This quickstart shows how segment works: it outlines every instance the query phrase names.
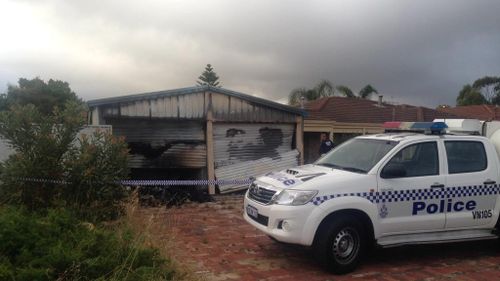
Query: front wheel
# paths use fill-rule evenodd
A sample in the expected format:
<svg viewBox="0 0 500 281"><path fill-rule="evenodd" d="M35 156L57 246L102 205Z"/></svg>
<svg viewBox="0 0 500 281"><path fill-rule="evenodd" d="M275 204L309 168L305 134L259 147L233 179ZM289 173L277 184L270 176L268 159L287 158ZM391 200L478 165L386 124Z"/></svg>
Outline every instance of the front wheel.
<svg viewBox="0 0 500 281"><path fill-rule="evenodd" d="M355 217L350 216L334 217L323 224L320 228L314 244L314 250L316 255L323 266L337 274L343 274L353 271L358 265L364 252L366 245L365 233L363 231L363 227Z"/></svg>

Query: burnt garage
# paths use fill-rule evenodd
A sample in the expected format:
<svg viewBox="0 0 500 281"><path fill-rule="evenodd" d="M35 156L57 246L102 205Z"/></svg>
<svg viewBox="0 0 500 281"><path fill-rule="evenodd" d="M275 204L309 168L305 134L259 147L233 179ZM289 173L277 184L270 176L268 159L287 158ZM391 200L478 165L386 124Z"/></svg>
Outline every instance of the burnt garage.
<svg viewBox="0 0 500 281"><path fill-rule="evenodd" d="M241 180L273 170L294 166L303 163L303 112L299 109L249 95L216 87L202 86L93 100L88 102L90 110L89 123L93 125L111 125L113 134L124 137L129 146L131 175L134 179L172 179ZM240 184L208 185L209 193L234 191L246 187Z"/></svg>

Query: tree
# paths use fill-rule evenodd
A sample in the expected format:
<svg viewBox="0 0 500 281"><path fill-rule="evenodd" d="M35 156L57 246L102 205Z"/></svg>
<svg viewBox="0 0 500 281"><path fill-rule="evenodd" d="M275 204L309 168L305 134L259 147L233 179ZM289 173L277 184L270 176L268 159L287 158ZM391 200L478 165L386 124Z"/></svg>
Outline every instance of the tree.
<svg viewBox="0 0 500 281"><path fill-rule="evenodd" d="M490 76L485 76L474 81L472 85L468 84L463 86L457 97L457 105L461 106L466 105L491 104L500 105L500 77Z"/></svg>
<svg viewBox="0 0 500 281"><path fill-rule="evenodd" d="M374 87L369 84L368 84L360 90L358 94L360 98L366 99L368 98L374 93L378 94L378 92Z"/></svg>
<svg viewBox="0 0 500 281"><path fill-rule="evenodd" d="M197 84L201 86L203 85L207 85L217 87L221 87L221 86L218 80L219 80L219 76L214 72L212 67L211 64L207 64L204 71L198 78Z"/></svg>
<svg viewBox="0 0 500 281"><path fill-rule="evenodd" d="M488 102L478 89L473 87L469 84L465 85L464 85L457 98L457 105L460 106L474 105L487 104Z"/></svg>
<svg viewBox="0 0 500 281"><path fill-rule="evenodd" d="M301 88L297 88L291 91L289 95L289 105L299 105L302 97L307 101L312 101L322 97L334 96L334 88L331 82L327 80L321 80L316 86L311 89Z"/></svg>
<svg viewBox="0 0 500 281"><path fill-rule="evenodd" d="M358 97L359 98L366 99L370 97L373 93L378 93L378 92L374 87L369 84L368 84L360 90L355 96L354 92L348 87L343 85L340 85L336 87L337 91L347 97L352 98Z"/></svg>
<svg viewBox="0 0 500 281"><path fill-rule="evenodd" d="M354 98L355 96L352 90L348 87L343 85L340 85L336 87L337 91L338 91L345 96L349 98Z"/></svg>
<svg viewBox="0 0 500 281"><path fill-rule="evenodd" d="M495 105L500 105L500 85L495 88L495 89L497 93L496 94L493 98L492 97L491 103Z"/></svg>
<svg viewBox="0 0 500 281"><path fill-rule="evenodd" d="M473 83L472 87L480 92L488 103L494 103L499 99L500 93L499 89L500 87L500 77L489 76L485 76L483 77L478 79Z"/></svg>
<svg viewBox="0 0 500 281"><path fill-rule="evenodd" d="M369 98L371 94L379 92L373 87L369 84L362 88L357 95L348 87L343 85L339 85L335 88L330 81L326 80L321 80L315 87L311 89L301 88L297 88L291 91L289 95L289 105L296 105L300 104L301 96L307 101L311 101L320 98L324 97L333 96L337 92L349 98L356 98L356 97L365 99Z"/></svg>
<svg viewBox="0 0 500 281"><path fill-rule="evenodd" d="M14 105L22 105L33 104L41 114L49 115L53 113L54 107L62 108L68 101L82 102L71 89L68 83L63 81L50 79L47 83L38 77L37 77L30 80L25 78L21 78L17 81L19 85L9 85L8 88L7 93L0 96L0 110L3 111Z"/></svg>
<svg viewBox="0 0 500 281"><path fill-rule="evenodd" d="M51 115L44 115L32 104L23 106L13 105L11 109L0 113L0 134L5 138L15 151L2 165L0 176L0 197L11 203L21 204L32 210L51 206L56 199L56 194L60 193L61 185L54 185L49 183L23 182L22 178L34 178L56 180L62 180L64 175L63 160L65 155L85 121L81 116L82 107L74 102L70 102L63 110L57 110Z"/></svg>

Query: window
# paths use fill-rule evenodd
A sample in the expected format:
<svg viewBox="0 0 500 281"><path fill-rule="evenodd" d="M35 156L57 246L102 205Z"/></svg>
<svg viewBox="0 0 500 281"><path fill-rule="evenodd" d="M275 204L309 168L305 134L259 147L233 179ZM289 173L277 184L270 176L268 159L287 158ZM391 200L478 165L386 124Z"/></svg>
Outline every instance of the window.
<svg viewBox="0 0 500 281"><path fill-rule="evenodd" d="M445 141L445 145L447 156L448 166L448 170L449 174L460 173L465 173L481 171L487 169L487 159L485 150L482 142L474 141Z"/></svg>
<svg viewBox="0 0 500 281"><path fill-rule="evenodd" d="M382 172L382 175L390 175L388 176L382 176L387 178L394 177L414 177L434 175L439 175L439 162L437 144L436 142L426 142L411 145L406 147L401 150L387 163Z"/></svg>
<svg viewBox="0 0 500 281"><path fill-rule="evenodd" d="M398 142L392 141L356 138L345 142L335 148L325 156L316 162L315 164L354 172L365 173L369 171L391 150L398 144Z"/></svg>

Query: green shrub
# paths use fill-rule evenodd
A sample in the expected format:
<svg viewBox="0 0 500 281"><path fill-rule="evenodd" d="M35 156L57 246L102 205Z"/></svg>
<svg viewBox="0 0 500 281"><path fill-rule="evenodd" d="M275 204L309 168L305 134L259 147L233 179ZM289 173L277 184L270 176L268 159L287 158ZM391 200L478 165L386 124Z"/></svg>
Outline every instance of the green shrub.
<svg viewBox="0 0 500 281"><path fill-rule="evenodd" d="M44 215L10 207L0 209L0 280L167 280L171 280L174 274L169 261L162 258L156 249L141 248L141 242L134 238L133 233L122 226L116 226L112 229L106 229L88 224L83 224L67 211L61 210L50 210Z"/></svg>
<svg viewBox="0 0 500 281"><path fill-rule="evenodd" d="M19 181L23 178L35 178L59 180L63 180L64 169L62 160L73 142L84 121L81 116L82 108L81 104L69 103L64 110L55 110L53 115L48 116L40 113L38 109L32 105L22 106L14 106L8 111L0 112L0 133L16 151L2 164L0 194L1 198L10 203L20 203L31 209L46 208L52 205L55 197L60 193L61 186L45 183L36 183Z"/></svg>
<svg viewBox="0 0 500 281"><path fill-rule="evenodd" d="M128 149L126 143L122 140L108 133L98 131L90 136L83 136L78 140L78 144L69 149L64 164L66 175L65 179L72 183L65 186L64 192L62 197L69 202L78 213L79 217L86 220L97 221L113 219L122 213L122 202L129 194L118 181L124 179L128 176L128 169L127 165L128 155Z"/></svg>
<svg viewBox="0 0 500 281"><path fill-rule="evenodd" d="M12 107L10 111L0 112L0 132L14 148L15 152L1 166L0 183L0 202L24 206L30 210L41 210L46 208L67 207L77 210L77 214L86 220L98 221L116 218L121 212L121 202L127 195L126 190L116 181L127 178L128 174L127 164L128 150L125 142L105 132L96 132L92 135L75 139L85 120L84 109L80 103L69 102L63 110L55 109L53 115L43 115L32 105ZM26 181L26 178L45 179L67 183L39 182Z"/></svg>

